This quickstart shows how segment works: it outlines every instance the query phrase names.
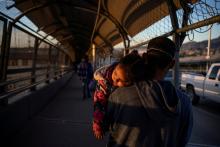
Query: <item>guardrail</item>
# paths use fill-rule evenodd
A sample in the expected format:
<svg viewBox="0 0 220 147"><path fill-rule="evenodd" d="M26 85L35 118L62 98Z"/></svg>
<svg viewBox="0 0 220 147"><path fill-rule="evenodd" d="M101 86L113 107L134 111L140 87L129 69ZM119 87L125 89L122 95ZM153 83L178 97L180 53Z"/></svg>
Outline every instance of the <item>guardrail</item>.
<svg viewBox="0 0 220 147"><path fill-rule="evenodd" d="M63 47L53 43L49 41L41 35L29 28L24 24L20 25L12 23L13 19L5 15L0 12L0 23L2 24L0 28L0 38L1 42L0 47L0 106L6 106L9 104L9 100L18 94L27 90L33 91L37 89L39 85L45 83L49 84L52 80L52 79L56 80L60 77L72 70L70 66L71 66L71 59L69 55L65 52ZM19 41L18 37L23 38Z"/></svg>
<svg viewBox="0 0 220 147"><path fill-rule="evenodd" d="M7 70L7 74L14 74L19 73L30 72L34 69L31 67L29 68L21 68L13 69L9 69ZM48 69L48 67L36 67L36 70L44 70Z"/></svg>
<svg viewBox="0 0 220 147"><path fill-rule="evenodd" d="M38 85L45 83L49 83L49 81L53 79L55 80L73 70L69 67L62 67L57 70L51 71L49 73L49 71L42 73L34 75L36 76L32 76L16 79L11 80L0 83L0 87L1 91L0 96L0 106L7 106L8 104L8 98L25 91L28 90L32 91L36 89L35 87ZM12 84L14 85L19 82L26 81L26 80L30 80L30 84L25 86L20 86L22 87L15 88L11 90L5 90L8 85ZM47 77L36 82L35 80L37 78L42 76L43 76ZM19 71L22 69L13 69L14 71L14 73L23 73ZM48 69L46 68L37 68L40 69ZM28 69L27 67L26 69ZM35 82L33 82L34 80Z"/></svg>

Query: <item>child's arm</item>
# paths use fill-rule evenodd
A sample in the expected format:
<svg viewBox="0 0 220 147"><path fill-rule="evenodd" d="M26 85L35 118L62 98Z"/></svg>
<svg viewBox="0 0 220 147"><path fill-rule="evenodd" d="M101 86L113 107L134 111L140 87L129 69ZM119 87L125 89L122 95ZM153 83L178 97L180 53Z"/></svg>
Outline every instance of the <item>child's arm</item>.
<svg viewBox="0 0 220 147"><path fill-rule="evenodd" d="M99 80L104 80L104 74L106 71L110 66L111 65L106 65L102 67L101 67L94 72L94 79L98 81Z"/></svg>
<svg viewBox="0 0 220 147"><path fill-rule="evenodd" d="M93 121L93 129L94 135L95 135L97 139L99 139L103 138L105 131L106 126L104 119L105 119L107 103L107 98L109 94L109 89L108 84L106 80L99 80L97 84L96 90L94 94L94 104Z"/></svg>

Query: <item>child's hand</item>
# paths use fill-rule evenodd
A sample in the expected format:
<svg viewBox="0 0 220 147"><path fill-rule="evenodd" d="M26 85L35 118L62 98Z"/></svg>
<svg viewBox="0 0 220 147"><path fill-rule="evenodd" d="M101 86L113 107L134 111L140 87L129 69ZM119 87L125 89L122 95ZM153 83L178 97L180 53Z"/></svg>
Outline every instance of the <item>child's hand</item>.
<svg viewBox="0 0 220 147"><path fill-rule="evenodd" d="M95 135L96 139L100 140L103 139L103 135L104 136L102 132L94 132L94 137Z"/></svg>
<svg viewBox="0 0 220 147"><path fill-rule="evenodd" d="M101 129L101 128L97 123L93 122L93 127L92 127L94 135L96 138L96 139L100 140L103 139L104 135Z"/></svg>

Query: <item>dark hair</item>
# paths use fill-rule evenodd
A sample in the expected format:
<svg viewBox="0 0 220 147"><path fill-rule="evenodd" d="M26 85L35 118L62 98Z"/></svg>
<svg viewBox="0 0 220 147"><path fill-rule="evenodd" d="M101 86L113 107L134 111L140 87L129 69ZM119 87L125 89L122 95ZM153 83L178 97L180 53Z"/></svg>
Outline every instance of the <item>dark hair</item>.
<svg viewBox="0 0 220 147"><path fill-rule="evenodd" d="M84 55L83 57L87 63L89 60L89 59L88 55Z"/></svg>
<svg viewBox="0 0 220 147"><path fill-rule="evenodd" d="M128 78L131 82L135 82L143 80L146 78L145 67L144 61L141 57L140 55L136 54L132 54L134 53L130 54L129 54L122 58L121 59L119 62L119 66L120 65L126 70Z"/></svg>
<svg viewBox="0 0 220 147"><path fill-rule="evenodd" d="M133 50L129 53L132 54L139 55L138 51L137 50Z"/></svg>
<svg viewBox="0 0 220 147"><path fill-rule="evenodd" d="M157 37L153 39L148 43L147 53L143 55L144 60L147 65L147 67L150 72L147 72L151 75L150 76L149 78L153 78L155 74L157 69L163 69L169 65L169 64L173 59L175 55L176 49L174 42L168 38L164 37Z"/></svg>
<svg viewBox="0 0 220 147"><path fill-rule="evenodd" d="M159 51L158 54L163 55L167 54L166 55L173 57L172 58L175 56L176 48L176 47L173 41L170 39L166 37L157 37L149 41L148 45L147 49L148 47L148 50L152 48L154 48L158 50ZM165 54L163 54L164 52Z"/></svg>

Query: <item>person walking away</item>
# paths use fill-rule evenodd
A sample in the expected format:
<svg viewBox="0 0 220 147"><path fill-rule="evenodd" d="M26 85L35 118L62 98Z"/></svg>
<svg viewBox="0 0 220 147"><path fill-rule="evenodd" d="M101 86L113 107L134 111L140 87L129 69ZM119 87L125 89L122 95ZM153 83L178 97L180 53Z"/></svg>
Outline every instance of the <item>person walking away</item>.
<svg viewBox="0 0 220 147"><path fill-rule="evenodd" d="M159 37L149 41L147 55L144 59L147 64L146 69L148 74L145 80L138 80L131 85L132 86L118 88L111 94L108 100L107 115L107 119L109 122L109 139L106 147L185 147L189 140L191 135L193 122L192 107L190 100L186 95L177 89L169 82L163 80L164 77L169 69L172 68L175 62L174 58L175 50L175 44L170 39L163 37ZM135 70L130 65L131 71L137 71L137 69ZM144 64L142 68L143 70Z"/></svg>
<svg viewBox="0 0 220 147"><path fill-rule="evenodd" d="M91 63L90 63L87 55L85 55L82 59L81 63L78 66L78 74L83 85L83 99L87 98L91 98L91 95L89 87L89 83L92 81L93 77L93 68Z"/></svg>

